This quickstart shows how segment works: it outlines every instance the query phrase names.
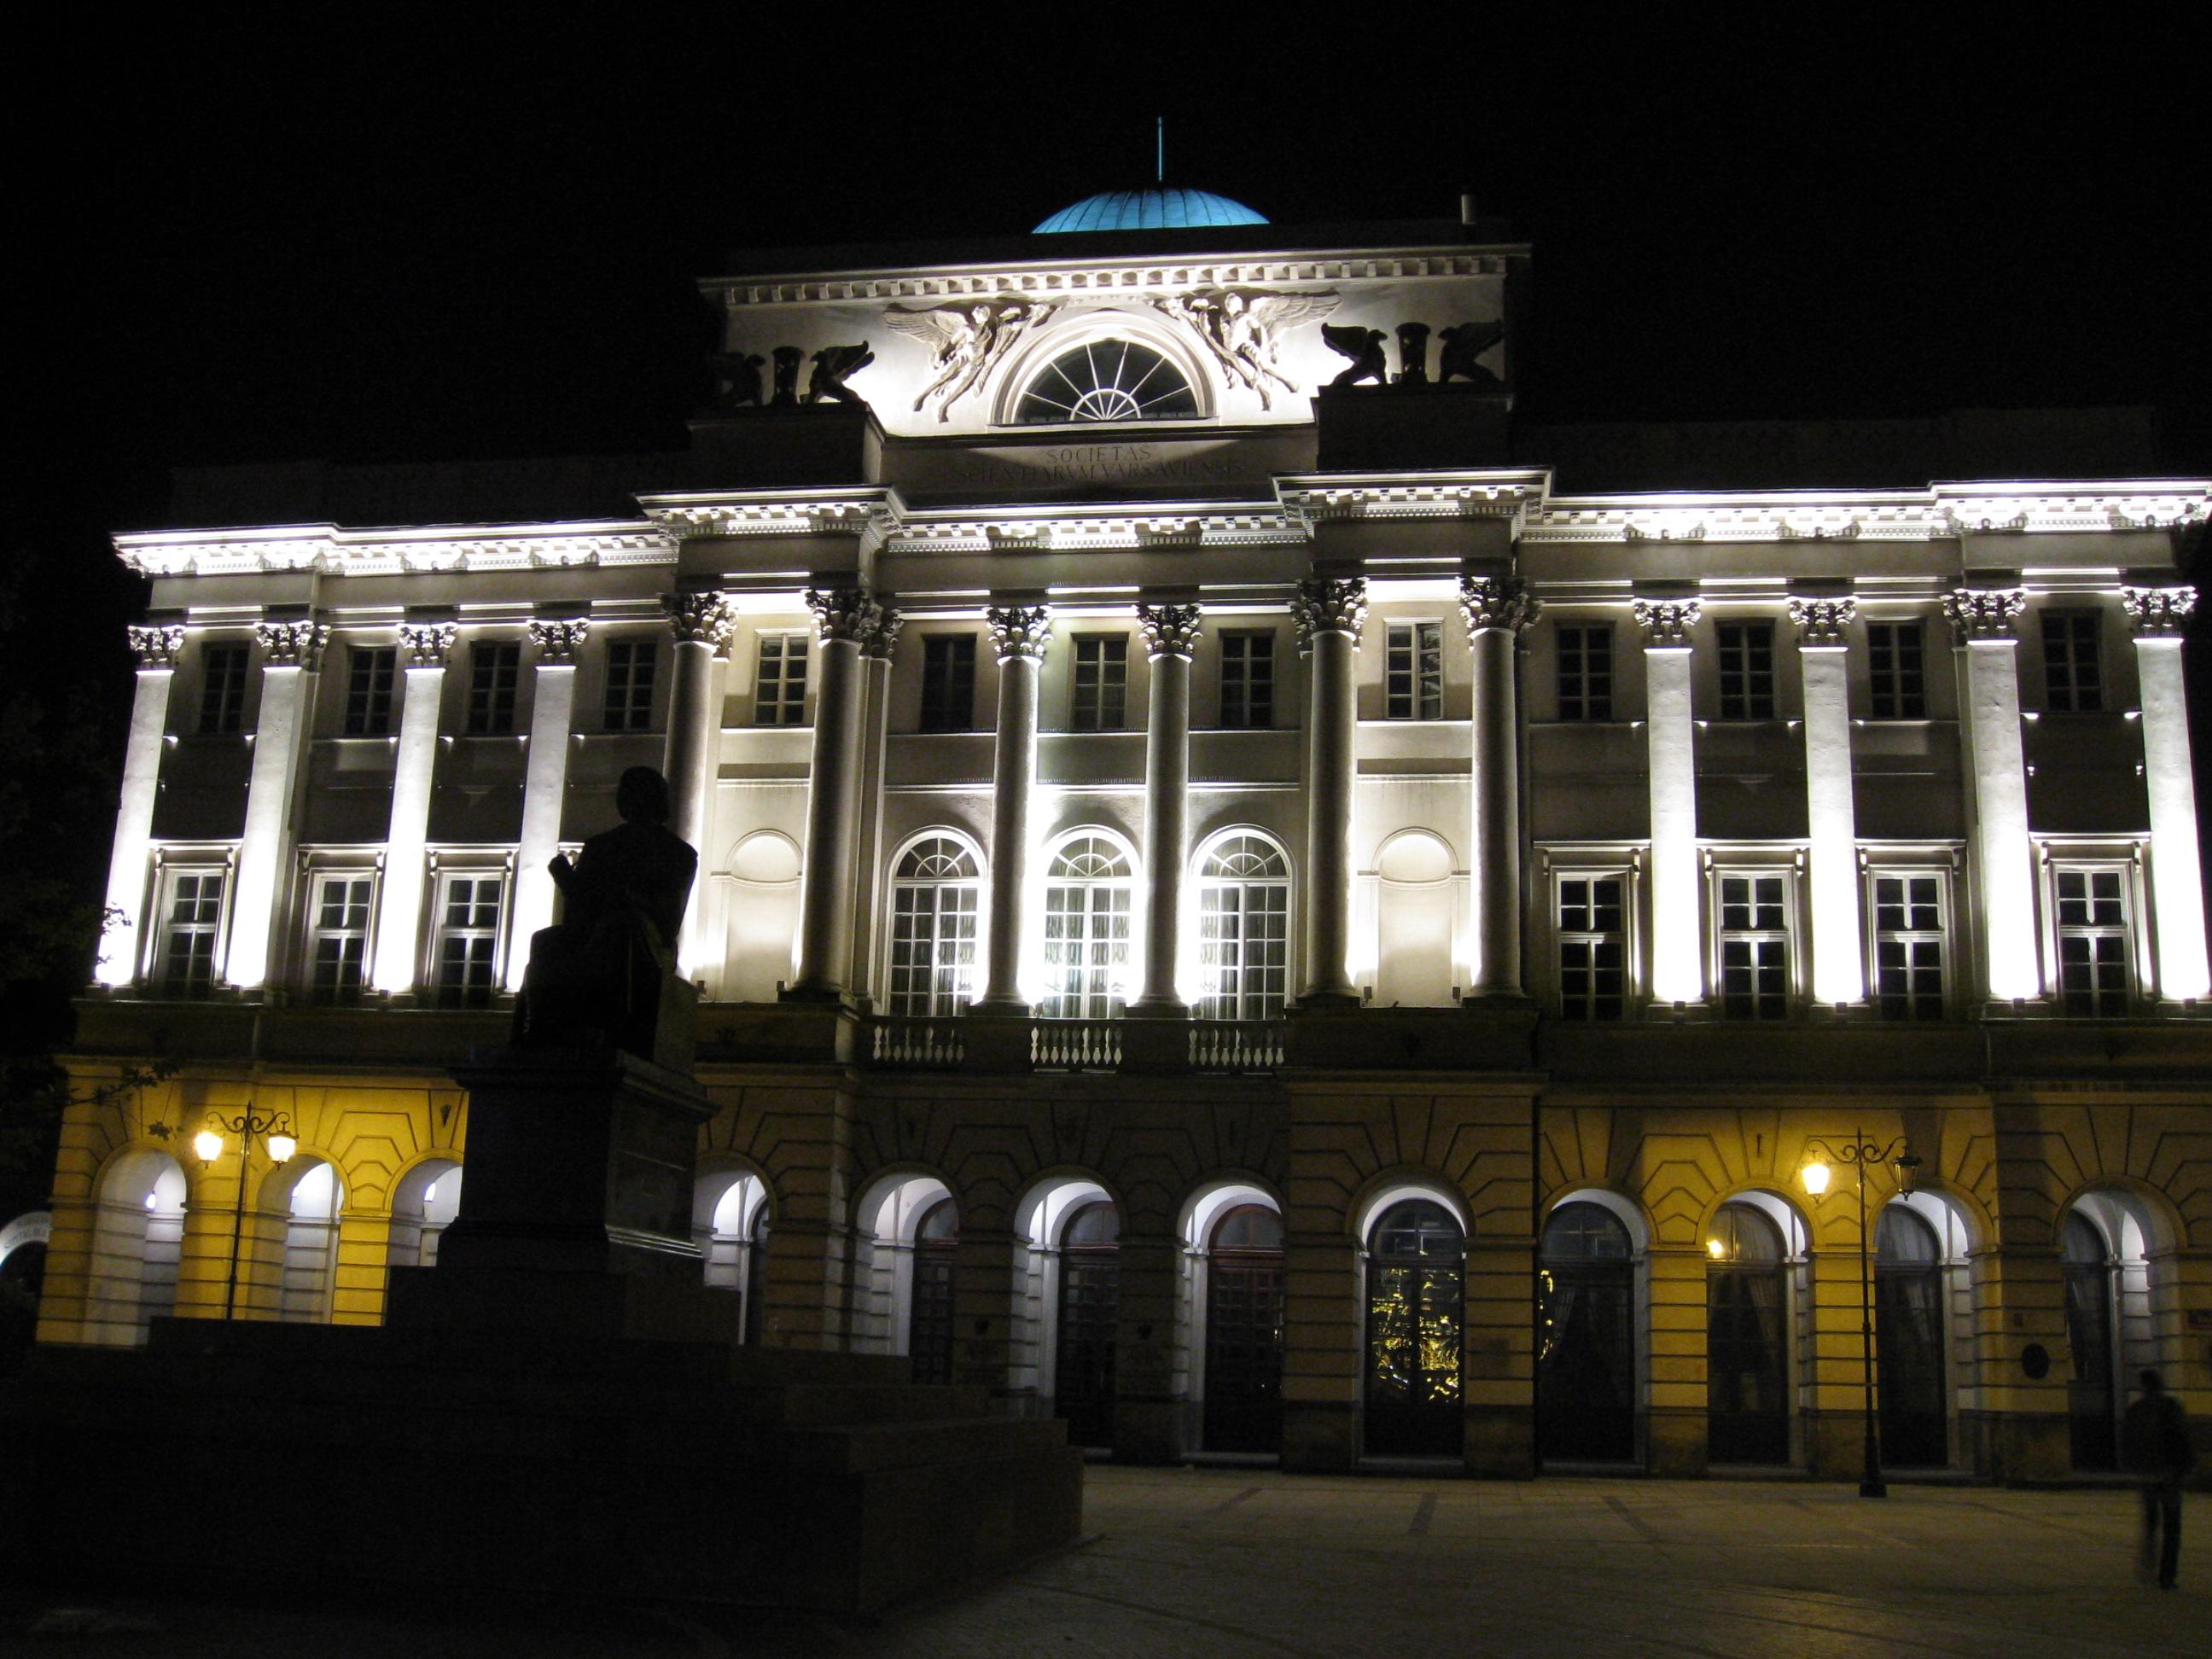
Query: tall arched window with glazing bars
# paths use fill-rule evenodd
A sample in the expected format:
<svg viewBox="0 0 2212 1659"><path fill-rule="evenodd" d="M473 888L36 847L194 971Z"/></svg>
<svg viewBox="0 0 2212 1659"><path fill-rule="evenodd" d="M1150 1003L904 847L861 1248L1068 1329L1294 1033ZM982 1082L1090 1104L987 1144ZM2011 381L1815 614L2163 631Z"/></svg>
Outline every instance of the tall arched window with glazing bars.
<svg viewBox="0 0 2212 1659"><path fill-rule="evenodd" d="M887 1012L895 1018L945 1018L957 1014L973 993L981 873L969 850L949 836L932 836L918 842L903 855L893 876Z"/></svg>
<svg viewBox="0 0 2212 1659"><path fill-rule="evenodd" d="M1120 1017L1127 965L1133 874L1128 860L1114 842L1098 836L1078 836L1061 846L1048 869L1045 894L1045 994L1040 1012L1047 1018L1097 1019Z"/></svg>
<svg viewBox="0 0 2212 1659"><path fill-rule="evenodd" d="M1206 854L1200 872L1200 962L1203 983L1199 1012L1201 1018L1224 1020L1274 1020L1281 1018L1287 990L1290 887L1290 870L1279 849L1259 836L1240 835L1224 838Z"/></svg>

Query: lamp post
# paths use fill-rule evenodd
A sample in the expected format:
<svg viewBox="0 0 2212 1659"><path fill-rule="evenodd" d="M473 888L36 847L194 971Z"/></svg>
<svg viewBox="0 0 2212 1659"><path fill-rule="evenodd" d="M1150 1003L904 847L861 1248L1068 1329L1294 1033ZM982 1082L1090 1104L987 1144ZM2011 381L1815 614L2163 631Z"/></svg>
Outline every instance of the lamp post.
<svg viewBox="0 0 2212 1659"><path fill-rule="evenodd" d="M194 1137L194 1150L204 1164L211 1167L225 1149L225 1131L240 1137L240 1161L224 1316L227 1322L233 1317L237 1285L247 1174L252 1139L257 1135L264 1136L272 1164L283 1165L295 1153L297 1143L288 1113L281 1110L267 1115L258 1115L250 1107L233 1118L210 1111L208 1127Z"/></svg>
<svg viewBox="0 0 2212 1659"><path fill-rule="evenodd" d="M1820 1136L1808 1139L1808 1153L1820 1153L1853 1170L1859 1224L1863 1383L1863 1474L1859 1491L1863 1497L1887 1497L1887 1489L1882 1477L1876 1407L1872 1285L1873 1243L1866 1207L1865 1176L1868 1166L1889 1164L1897 1170L1899 1194L1911 1194L1922 1159L1906 1151L1903 1135L1879 1146L1855 1130L1849 1141L1838 1145ZM1800 1172L1805 1188L1817 1201L1827 1190L1831 1171L1827 1164L1815 1156Z"/></svg>

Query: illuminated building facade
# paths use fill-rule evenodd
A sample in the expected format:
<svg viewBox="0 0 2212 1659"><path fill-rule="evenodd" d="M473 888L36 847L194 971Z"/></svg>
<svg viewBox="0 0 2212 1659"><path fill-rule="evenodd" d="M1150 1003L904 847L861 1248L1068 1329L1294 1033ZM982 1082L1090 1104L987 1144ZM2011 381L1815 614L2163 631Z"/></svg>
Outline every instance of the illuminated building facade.
<svg viewBox="0 0 2212 1659"><path fill-rule="evenodd" d="M701 1079L722 1107L702 1142L696 1233L745 1340L908 1354L919 1377L979 1382L1126 1459L1276 1450L1295 1469L1431 1455L1504 1476L1562 1465L1858 1467L1862 1238L1848 1181L1816 1202L1801 1173L1821 1145L1866 1139L1883 1433L1893 1462L2027 1480L2111 1465L2123 1376L2155 1362L2186 1395L2212 1386L2212 994L2180 655L2180 548L2212 503L2205 481L1922 483L1881 490L1569 495L1510 434L1514 311L1528 250L1476 223L1290 233L1174 191L1058 215L1079 228L949 250L777 256L703 285L726 322L716 395L688 453L528 470L335 469L286 477L321 494L247 525L119 536L119 554L153 579L108 898L118 917L82 1018L42 1307L45 1340L130 1344L157 1311L252 1318L377 1322L390 1267L431 1262L465 1176L466 1102L447 1068L501 1036L530 935L555 915L547 860L605 825L624 767L660 765L702 866L680 954L702 993ZM210 1112L285 1112L294 1156L218 1154L190 1151ZM486 481L541 506L469 510ZM173 1077L102 1089L157 1059Z"/></svg>

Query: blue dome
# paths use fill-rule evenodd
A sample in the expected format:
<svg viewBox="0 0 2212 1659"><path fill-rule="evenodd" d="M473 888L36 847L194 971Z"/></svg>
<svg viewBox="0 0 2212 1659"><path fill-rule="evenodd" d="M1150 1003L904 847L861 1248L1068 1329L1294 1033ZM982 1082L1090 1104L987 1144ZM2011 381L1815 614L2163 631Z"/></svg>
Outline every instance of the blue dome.
<svg viewBox="0 0 2212 1659"><path fill-rule="evenodd" d="M1204 191L1158 186L1146 190L1109 191L1091 196L1053 215L1036 226L1033 234L1042 234L1267 224L1266 217L1237 201Z"/></svg>

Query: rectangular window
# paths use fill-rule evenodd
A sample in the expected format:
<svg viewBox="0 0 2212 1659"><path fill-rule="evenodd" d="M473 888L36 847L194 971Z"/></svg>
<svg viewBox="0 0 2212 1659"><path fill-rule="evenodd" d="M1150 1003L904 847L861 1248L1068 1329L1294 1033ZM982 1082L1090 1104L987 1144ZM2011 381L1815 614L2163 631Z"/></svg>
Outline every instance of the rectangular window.
<svg viewBox="0 0 2212 1659"><path fill-rule="evenodd" d="M2090 1018L2124 1017L2129 1009L2128 921L2124 870L2118 867L2061 869L2056 872L2061 996L2065 1013Z"/></svg>
<svg viewBox="0 0 2212 1659"><path fill-rule="evenodd" d="M1564 721L1610 721L1613 718L1612 627L1608 624L1560 624L1554 634L1558 659L1559 718Z"/></svg>
<svg viewBox="0 0 2212 1659"><path fill-rule="evenodd" d="M924 732L963 732L973 729L975 673L975 640L973 635L938 634L925 636L920 729Z"/></svg>
<svg viewBox="0 0 2212 1659"><path fill-rule="evenodd" d="M358 1001L363 988L373 881L368 874L347 873L319 876L316 880L309 960L311 1000L322 1005Z"/></svg>
<svg viewBox="0 0 2212 1659"><path fill-rule="evenodd" d="M209 646L203 653L203 681L199 731L209 733L234 733L241 732L249 659L249 648L242 645Z"/></svg>
<svg viewBox="0 0 2212 1659"><path fill-rule="evenodd" d="M1220 725L1235 729L1267 729L1273 725L1273 635L1272 630L1225 630L1221 635Z"/></svg>
<svg viewBox="0 0 2212 1659"><path fill-rule="evenodd" d="M763 634L757 635L758 650L754 704L754 723L758 726L793 726L804 724L809 640L805 633Z"/></svg>
<svg viewBox="0 0 2212 1659"><path fill-rule="evenodd" d="M473 645L471 654L471 673L466 730L470 735L507 735L514 732L520 664L520 644L483 642Z"/></svg>
<svg viewBox="0 0 2212 1659"><path fill-rule="evenodd" d="M496 957L504 887L502 875L447 875L441 890L434 977L439 1006L450 1008L485 1006L489 1003L495 986Z"/></svg>
<svg viewBox="0 0 2212 1659"><path fill-rule="evenodd" d="M350 653L348 696L344 721L344 735L350 737L384 736L392 730L398 653L395 647L354 648Z"/></svg>
<svg viewBox="0 0 2212 1659"><path fill-rule="evenodd" d="M1720 718L1732 720L1771 720L1776 718L1776 708L1771 623L1738 620L1717 624L1720 687Z"/></svg>
<svg viewBox="0 0 2212 1659"><path fill-rule="evenodd" d="M654 641L614 641L607 647L605 690L603 711L604 728L610 732L640 732L651 730L657 647Z"/></svg>
<svg viewBox="0 0 2212 1659"><path fill-rule="evenodd" d="M1922 623L1916 622L1867 623L1871 716L1877 720L1919 720L1926 717Z"/></svg>
<svg viewBox="0 0 2212 1659"><path fill-rule="evenodd" d="M1626 978L1626 881L1621 876L1561 877L1558 889L1557 936L1562 1018L1577 1020L1620 1020L1624 1015Z"/></svg>
<svg viewBox="0 0 2212 1659"><path fill-rule="evenodd" d="M1788 881L1781 875L1724 875L1721 877L1720 972L1723 1015L1729 1018L1765 1020L1785 1018L1789 1011L1790 963Z"/></svg>
<svg viewBox="0 0 2212 1659"><path fill-rule="evenodd" d="M1126 635L1077 635L1073 639L1074 659L1072 689L1070 726L1078 731L1120 730L1124 726L1127 654Z"/></svg>
<svg viewBox="0 0 2212 1659"><path fill-rule="evenodd" d="M177 870L167 872L166 902L161 915L158 974L164 994L173 996L204 996L213 987L215 955L220 927L226 874L221 871Z"/></svg>
<svg viewBox="0 0 2212 1659"><path fill-rule="evenodd" d="M1391 720L1426 720L1442 718L1441 623L1437 621L1389 624L1387 632L1386 662L1386 717Z"/></svg>
<svg viewBox="0 0 2212 1659"><path fill-rule="evenodd" d="M1940 1020L1945 1017L1944 978L1945 936L1942 897L1943 881L1940 875L1877 875L1874 880L1876 996L1881 1018L1897 1020Z"/></svg>
<svg viewBox="0 0 2212 1659"><path fill-rule="evenodd" d="M2100 617L2096 611L2045 611L2042 621L2047 708L2052 712L2095 712L2103 707L2100 648Z"/></svg>

